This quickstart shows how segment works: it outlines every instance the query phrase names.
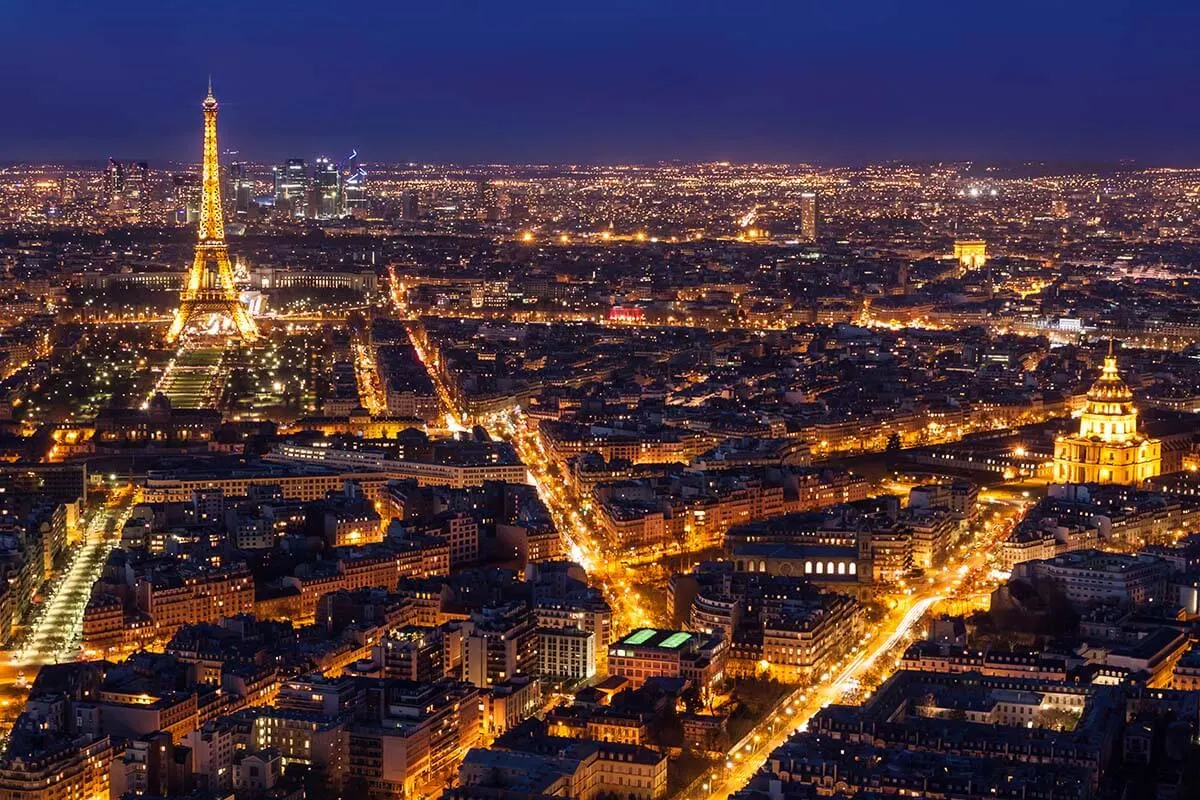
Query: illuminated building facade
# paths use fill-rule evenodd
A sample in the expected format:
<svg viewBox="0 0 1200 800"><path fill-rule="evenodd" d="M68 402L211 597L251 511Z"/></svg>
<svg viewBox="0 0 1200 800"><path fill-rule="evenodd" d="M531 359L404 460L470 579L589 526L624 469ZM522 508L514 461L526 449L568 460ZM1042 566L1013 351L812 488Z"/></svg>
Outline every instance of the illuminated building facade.
<svg viewBox="0 0 1200 800"><path fill-rule="evenodd" d="M342 210L342 175L337 165L325 157L319 157L316 162L312 182L312 191L310 201L310 216L317 219L330 219L339 216Z"/></svg>
<svg viewBox="0 0 1200 800"><path fill-rule="evenodd" d="M254 199L254 183L248 172L248 165L244 162L233 162L229 167L229 193L233 200L233 206L236 214L246 214L251 210Z"/></svg>
<svg viewBox="0 0 1200 800"><path fill-rule="evenodd" d="M816 193L806 192L800 195L800 236L803 241L812 242L816 240L818 231L817 226L817 202Z"/></svg>
<svg viewBox="0 0 1200 800"><path fill-rule="evenodd" d="M468 682L482 688L498 685L516 676L537 674L539 664L538 648L539 638L535 616L524 604L516 603L503 606L489 607L472 615L470 622L472 630L464 643L463 658L463 675Z"/></svg>
<svg viewBox="0 0 1200 800"><path fill-rule="evenodd" d="M354 167L346 176L343 186L343 201L345 214L357 218L366 218L369 204L367 193L367 171L361 167Z"/></svg>
<svg viewBox="0 0 1200 800"><path fill-rule="evenodd" d="M197 221L202 203L202 185L195 174L176 174L171 177L174 208L173 218L176 225L188 225Z"/></svg>
<svg viewBox="0 0 1200 800"><path fill-rule="evenodd" d="M1161 472L1161 441L1143 436L1137 432L1137 411L1134 405L1132 392L1119 375L1116 360L1110 349L1101 375L1088 392L1086 406L1080 421L1079 434L1061 436L1055 441L1054 480L1059 483L1111 483L1137 485Z"/></svg>
<svg viewBox="0 0 1200 800"><path fill-rule="evenodd" d="M63 800L67 798L108 798L113 749L108 736L91 737L86 734L73 738L66 734L58 735L52 732L17 731L19 745L29 740L29 746L23 748L10 746L0 762L0 791L6 797L28 800Z"/></svg>
<svg viewBox="0 0 1200 800"><path fill-rule="evenodd" d="M864 621L862 607L848 596L830 593L822 596L819 601L786 605L765 620L763 625L762 660L758 666L770 671L771 678L788 683L799 683L815 679L836 655L840 654L861 636Z"/></svg>
<svg viewBox="0 0 1200 800"><path fill-rule="evenodd" d="M273 168L275 208L302 218L306 209L304 201L308 188L307 164L304 159L293 158Z"/></svg>
<svg viewBox="0 0 1200 800"><path fill-rule="evenodd" d="M648 678L683 678L705 693L723 679L729 643L719 634L710 637L692 632L641 628L609 646L608 655L609 674L628 678L634 687L640 687Z"/></svg>
<svg viewBox="0 0 1200 800"><path fill-rule="evenodd" d="M128 214L134 218L144 214L149 197L149 167L145 161L125 163L109 158L104 175L104 198L110 212L118 214Z"/></svg>
<svg viewBox="0 0 1200 800"><path fill-rule="evenodd" d="M539 628L539 663L541 675L572 681L582 681L590 679L596 675L595 640L594 634L572 627L563 628Z"/></svg>
<svg viewBox="0 0 1200 800"><path fill-rule="evenodd" d="M987 259L986 242L979 240L964 240L954 242L954 257L963 271L978 269L984 267Z"/></svg>
<svg viewBox="0 0 1200 800"><path fill-rule="evenodd" d="M238 335L243 341L252 342L258 338L257 327L247 308L241 304L234 282L233 273L225 240L218 160L216 125L218 105L210 84L208 94L203 102L204 128L202 183L202 199L200 213L199 238L193 263L174 318L166 337L168 342L175 342L189 322L208 314L221 314L230 319Z"/></svg>

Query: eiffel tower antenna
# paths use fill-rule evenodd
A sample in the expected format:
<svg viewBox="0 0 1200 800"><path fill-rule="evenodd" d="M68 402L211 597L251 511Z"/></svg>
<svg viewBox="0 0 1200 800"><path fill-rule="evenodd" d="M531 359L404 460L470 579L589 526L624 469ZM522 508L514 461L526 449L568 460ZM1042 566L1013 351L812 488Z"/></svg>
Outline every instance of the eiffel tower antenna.
<svg viewBox="0 0 1200 800"><path fill-rule="evenodd" d="M193 262L180 298L180 304L165 338L169 344L175 342L190 321L203 315L217 313L229 317L243 342L254 342L259 335L256 325L247 308L241 304L235 285L224 232L220 187L216 125L218 104L213 94L210 75L208 94L203 102L204 125L202 181L202 199L200 212L199 237Z"/></svg>

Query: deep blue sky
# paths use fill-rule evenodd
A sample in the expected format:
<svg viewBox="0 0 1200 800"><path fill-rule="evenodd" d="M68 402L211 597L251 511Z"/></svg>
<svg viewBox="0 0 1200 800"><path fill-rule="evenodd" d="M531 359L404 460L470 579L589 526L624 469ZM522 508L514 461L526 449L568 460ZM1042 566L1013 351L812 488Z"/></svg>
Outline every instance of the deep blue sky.
<svg viewBox="0 0 1200 800"><path fill-rule="evenodd" d="M1155 163L1200 164L1200 4L1190 0L806 0L743 2L652 0L363 0L343 3L263 0L0 0L0 69L4 114L0 116L0 161L46 158L198 158L199 104L209 72L222 105L222 146L262 160L359 149L366 160L592 162L691 159L850 161L891 159L1133 159Z"/></svg>

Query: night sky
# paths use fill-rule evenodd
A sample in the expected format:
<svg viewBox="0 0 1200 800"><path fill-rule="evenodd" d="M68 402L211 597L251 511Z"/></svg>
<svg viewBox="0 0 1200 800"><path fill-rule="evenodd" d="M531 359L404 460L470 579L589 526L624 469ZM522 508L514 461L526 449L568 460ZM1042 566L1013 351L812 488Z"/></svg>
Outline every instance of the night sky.
<svg viewBox="0 0 1200 800"><path fill-rule="evenodd" d="M894 159L1133 159L1148 163L1200 165L1200 4L1187 0L1036 0L909 0L793 0L789 2L436 0L339 3L261 0L88 0L0 0L0 71L5 113L0 116L0 159L198 159L201 98L210 72L221 104L221 146L261 160L358 150L367 161L594 162L721 159L835 162Z"/></svg>

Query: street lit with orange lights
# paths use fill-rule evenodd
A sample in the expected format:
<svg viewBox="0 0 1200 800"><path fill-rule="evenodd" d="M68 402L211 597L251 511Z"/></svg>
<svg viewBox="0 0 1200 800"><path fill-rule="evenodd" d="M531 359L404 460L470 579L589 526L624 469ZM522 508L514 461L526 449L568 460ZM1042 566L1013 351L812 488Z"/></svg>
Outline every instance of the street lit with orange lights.
<svg viewBox="0 0 1200 800"><path fill-rule="evenodd" d="M361 342L353 344L353 353L358 385L360 389L360 398L364 407L373 415L382 415L387 413L387 403L386 392L380 377L374 353L369 345Z"/></svg>
<svg viewBox="0 0 1200 800"><path fill-rule="evenodd" d="M742 788L765 763L770 753L785 742L795 732L806 728L809 720L825 705L842 702L860 702L899 667L904 648L914 640L927 614L943 600L977 592L992 579L995 547L1022 512L1019 504L1003 507L1003 513L990 504L984 504L981 519L972 528L975 537L959 547L960 559L951 558L945 566L920 584L894 597L883 621L851 650L850 654L827 671L816 685L801 687L781 701L770 714L728 752L724 767L707 771L677 797L719 800Z"/></svg>
<svg viewBox="0 0 1200 800"><path fill-rule="evenodd" d="M82 634L83 614L91 595L92 586L99 577L108 555L118 541L123 523L129 518L132 507L130 495L119 505L99 509L86 524L83 543L73 555L62 577L54 587L40 612L24 646L12 656L12 663L34 667L72 659L77 656Z"/></svg>
<svg viewBox="0 0 1200 800"><path fill-rule="evenodd" d="M489 429L497 432L515 446L543 502L549 510L571 558L586 569L591 580L600 586L613 610L613 628L614 638L633 628L651 627L661 622L662 611L648 608L632 585L630 570L617 559L608 554L595 529L589 526L580 509L583 503L572 494L563 481L550 473L550 462L535 432L531 431L519 409L514 409L491 417Z"/></svg>
<svg viewBox="0 0 1200 800"><path fill-rule="evenodd" d="M634 628L654 625L659 615L646 607L633 587L626 567L607 556L594 530L588 526L580 510L581 502L569 495L563 481L550 475L551 463L536 435L527 424L518 407L477 420L491 435L510 441L528 469L530 478L551 515L569 556L587 571L591 580L601 588L613 610L613 636ZM442 375L435 358L428 351L426 344L416 331L414 323L409 326L410 340L432 381L444 414L446 427L451 430L465 430L466 421ZM400 295L393 274L393 300L400 311Z"/></svg>
<svg viewBox="0 0 1200 800"><path fill-rule="evenodd" d="M535 434L529 432L519 409L510 409L479 421L491 435L510 441L528 469L529 476L541 499L549 511L570 558L584 567L592 581L599 585L613 610L613 632L615 636L629 629L653 625L657 616L645 607L632 587L624 566L607 556L594 531L588 527L579 509L580 505L576 499L569 496L563 482L550 474L550 462ZM419 338L415 335L410 338L419 356L426 365L445 413L446 427L452 430L465 430L461 412L453 405L451 393Z"/></svg>
<svg viewBox="0 0 1200 800"><path fill-rule="evenodd" d="M923 594L921 598L894 609L876 632L854 647L850 656L824 675L817 685L797 689L778 704L775 710L729 752L723 768L708 771L678 796L682 798L723 798L741 788L764 764L771 751L786 741L795 731L805 729L810 718L824 706L841 701L846 694L858 686L860 678L878 664L885 665L890 671L893 665L888 659L898 659L900 649L909 642L914 629L924 616L941 598L930 591Z"/></svg>

